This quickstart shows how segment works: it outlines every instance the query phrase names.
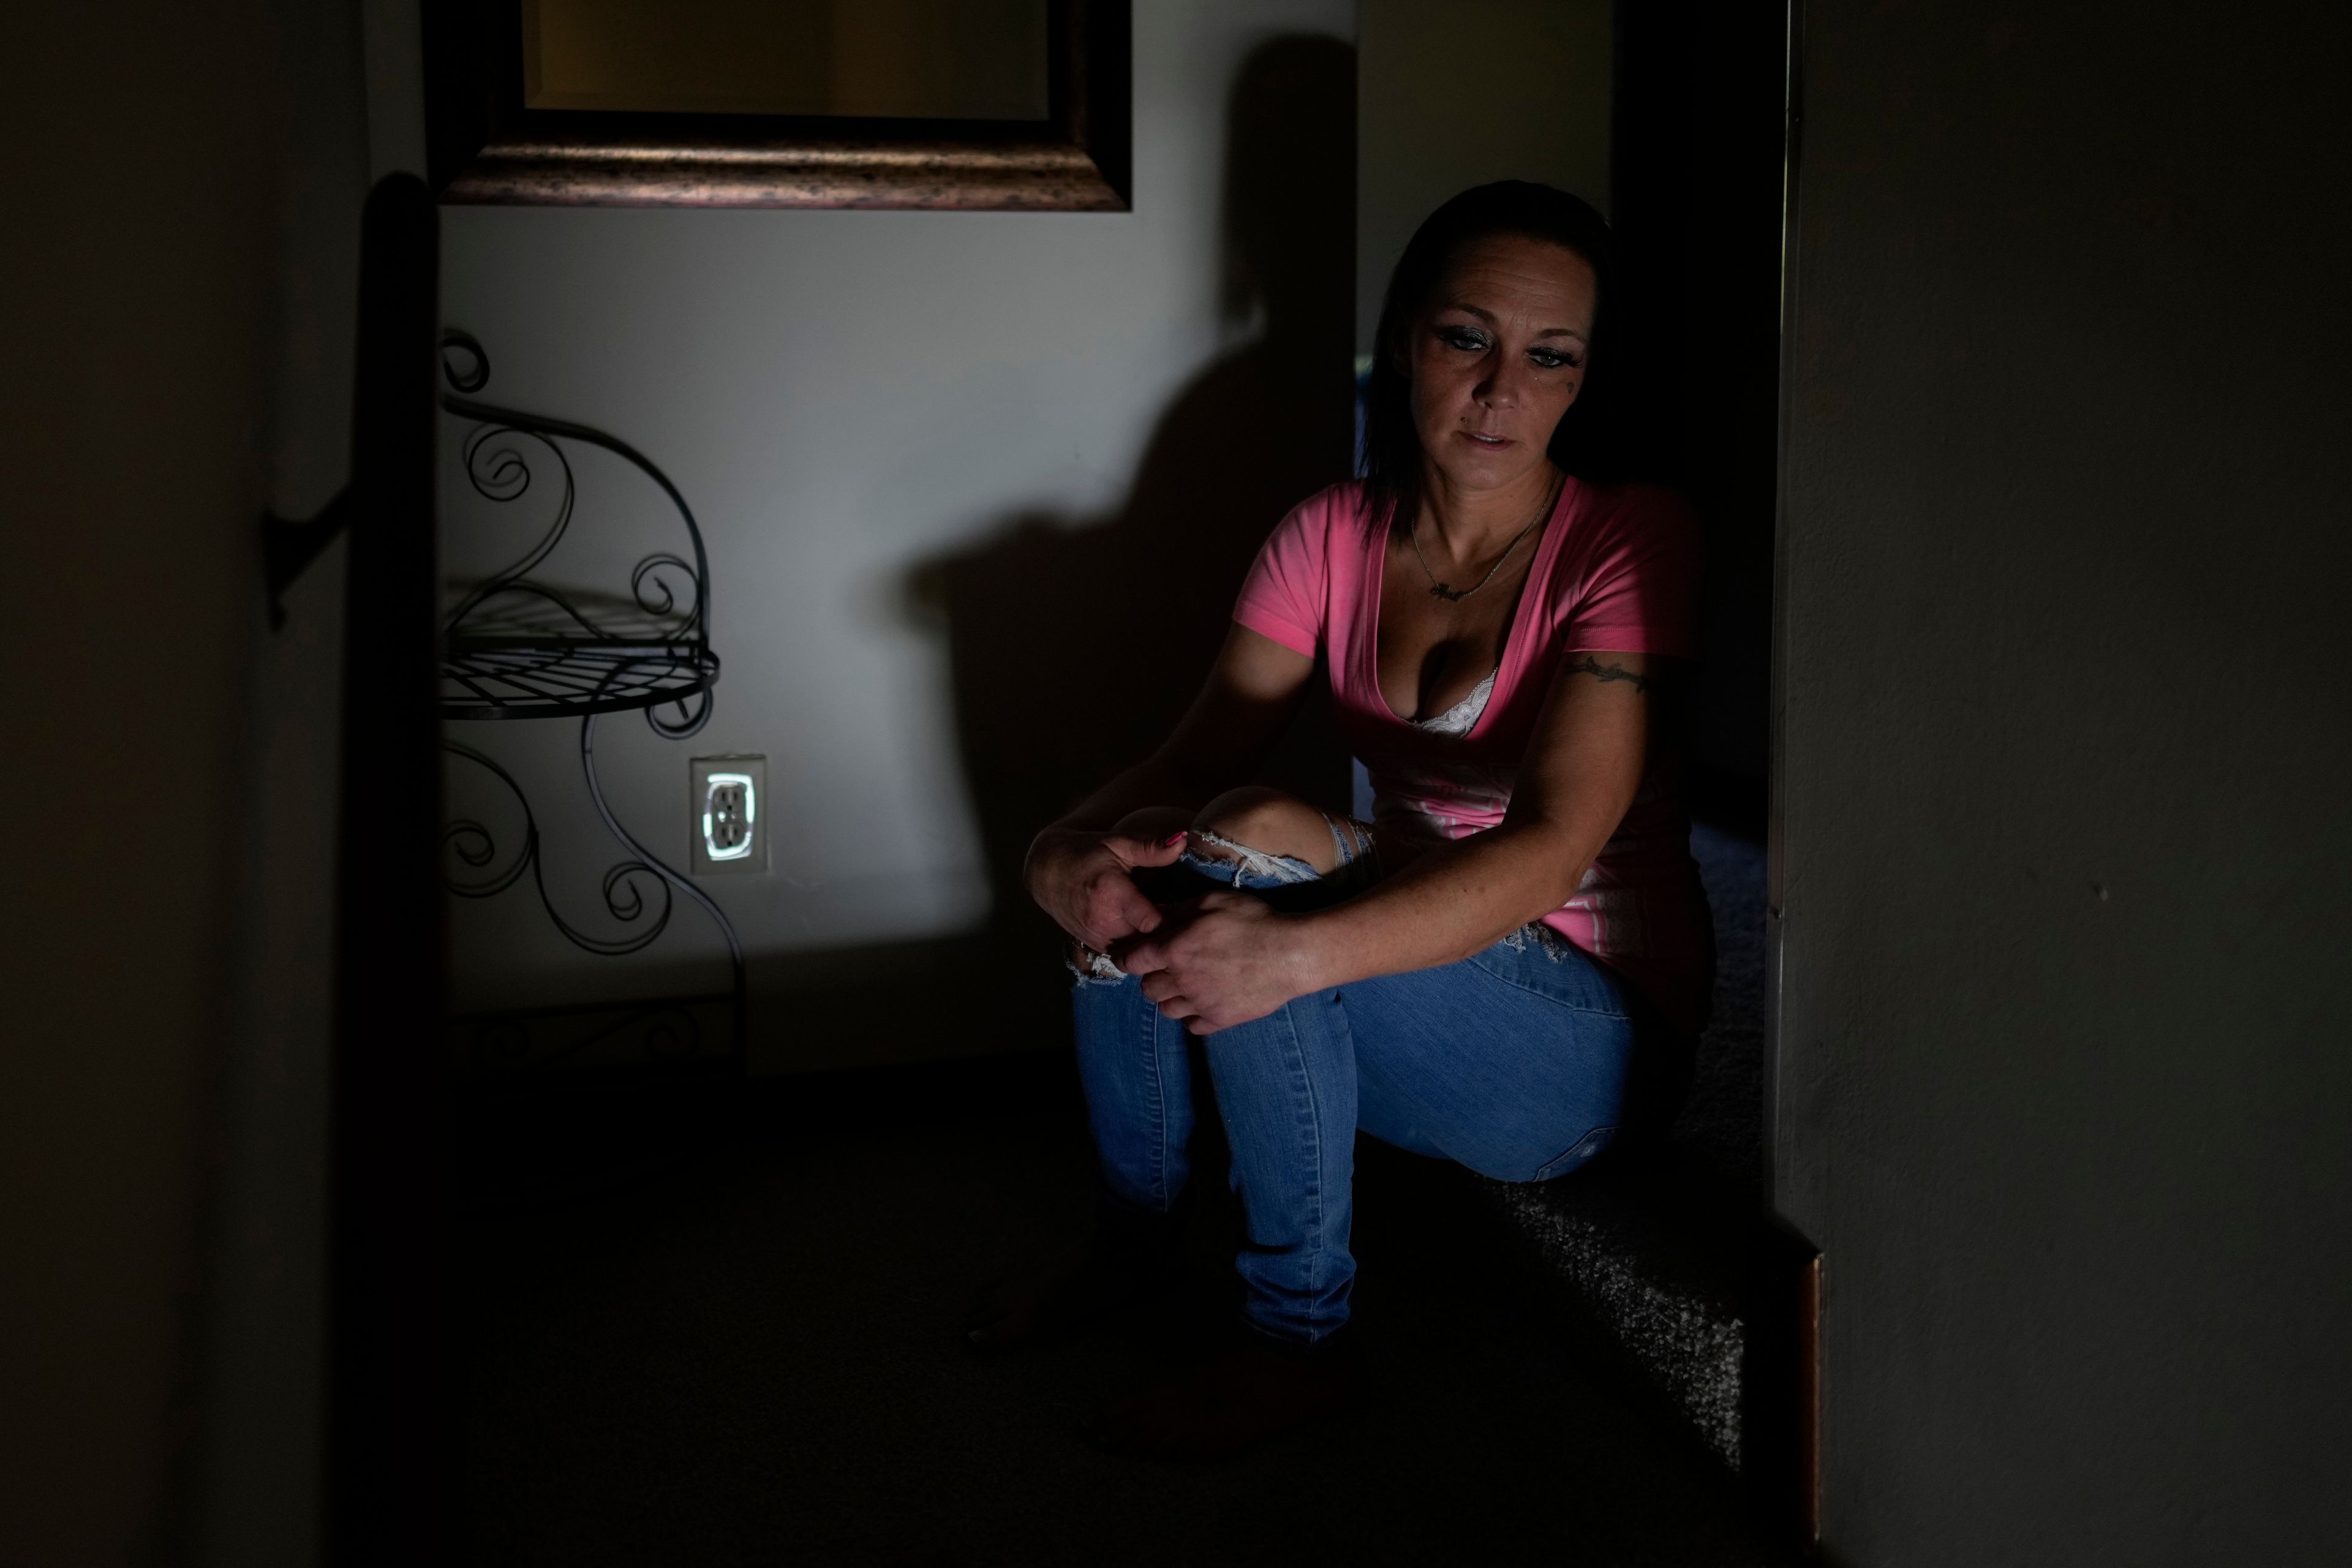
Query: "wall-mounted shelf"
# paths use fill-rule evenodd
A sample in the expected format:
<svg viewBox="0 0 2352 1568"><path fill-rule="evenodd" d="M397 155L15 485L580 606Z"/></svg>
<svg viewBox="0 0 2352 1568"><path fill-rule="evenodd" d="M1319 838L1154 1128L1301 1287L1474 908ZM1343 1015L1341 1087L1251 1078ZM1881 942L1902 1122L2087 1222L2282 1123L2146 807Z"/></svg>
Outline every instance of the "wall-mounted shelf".
<svg viewBox="0 0 2352 1568"><path fill-rule="evenodd" d="M649 850L623 826L607 803L596 771L595 721L602 715L637 710L664 739L687 739L708 723L720 660L709 646L711 577L700 531L681 493L657 467L625 443L591 426L471 400L490 378L488 355L473 337L452 330L442 336L443 409L475 422L462 450L467 479L478 495L501 505L520 500L546 474L558 482L551 522L527 552L466 590L444 616L439 678L443 721L578 720L582 773L599 818L628 856L604 872L602 899L617 934L599 936L559 910L544 882L541 831L526 794L512 773L479 749L444 736L443 751L487 772L509 794L523 816L520 844L504 855L487 823L475 817L450 820L444 843L459 868L444 878L448 891L471 900L497 897L528 877L551 923L574 947L604 957L641 952L665 931L677 894L701 908L727 942L731 967L730 1063L741 1070L747 985L741 944L730 919L708 894ZM626 593L591 595L548 582L541 571L564 540L573 515L578 483L566 444L596 447L624 458L661 489L685 533L681 548L646 553L630 572ZM546 1010L458 1021L470 1066L497 1077L576 1058L588 1043L647 1035L646 1058L667 1063L704 1059L695 1047L697 1005L721 998L677 996L624 1010L677 1021L658 1030L553 1031L548 1044L538 1037L560 1014Z"/></svg>
<svg viewBox="0 0 2352 1568"><path fill-rule="evenodd" d="M716 675L716 658L707 648L670 643L470 636L447 638L441 665L443 714L453 721L538 719L639 710L682 702L707 689Z"/></svg>

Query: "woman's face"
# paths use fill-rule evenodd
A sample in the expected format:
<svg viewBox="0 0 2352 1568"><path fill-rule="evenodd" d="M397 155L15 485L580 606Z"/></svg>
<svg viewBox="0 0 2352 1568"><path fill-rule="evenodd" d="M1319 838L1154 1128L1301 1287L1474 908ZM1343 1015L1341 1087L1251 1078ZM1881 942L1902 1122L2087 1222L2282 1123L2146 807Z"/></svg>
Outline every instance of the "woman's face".
<svg viewBox="0 0 2352 1568"><path fill-rule="evenodd" d="M1546 461L1549 440L1582 384L1597 296L1596 274L1583 258L1565 247L1520 237L1496 237L1474 242L1459 250L1402 348L1421 447L1446 483L1455 490L1490 490L1526 481Z"/></svg>

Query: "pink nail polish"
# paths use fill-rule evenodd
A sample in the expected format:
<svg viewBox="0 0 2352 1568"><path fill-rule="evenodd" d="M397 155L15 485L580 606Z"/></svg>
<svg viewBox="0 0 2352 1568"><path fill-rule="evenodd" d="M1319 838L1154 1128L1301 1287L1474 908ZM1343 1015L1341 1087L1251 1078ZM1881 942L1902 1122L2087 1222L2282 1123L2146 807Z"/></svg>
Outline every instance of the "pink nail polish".
<svg viewBox="0 0 2352 1568"><path fill-rule="evenodd" d="M1168 847L1175 845L1183 841L1187 836L1186 832L1180 831L1160 841L1163 847Z"/></svg>

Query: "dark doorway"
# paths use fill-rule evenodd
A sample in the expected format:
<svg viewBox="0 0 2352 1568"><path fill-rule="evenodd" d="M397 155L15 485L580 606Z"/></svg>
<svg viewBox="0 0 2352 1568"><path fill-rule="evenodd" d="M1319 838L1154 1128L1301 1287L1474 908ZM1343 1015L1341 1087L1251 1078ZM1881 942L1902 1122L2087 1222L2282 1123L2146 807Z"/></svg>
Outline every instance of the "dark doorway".
<svg viewBox="0 0 2352 1568"><path fill-rule="evenodd" d="M1624 257L1633 342L1623 361L1643 416L1633 422L1652 446L1641 466L1680 489L1697 509L1706 534L1709 565L1703 616L1703 666L1691 699L1687 736L1696 812L1760 837L1765 812L1770 685L1770 637L1777 476L1781 218L1785 138L1787 8L1725 0L1625 0L1616 6L1612 212Z"/></svg>

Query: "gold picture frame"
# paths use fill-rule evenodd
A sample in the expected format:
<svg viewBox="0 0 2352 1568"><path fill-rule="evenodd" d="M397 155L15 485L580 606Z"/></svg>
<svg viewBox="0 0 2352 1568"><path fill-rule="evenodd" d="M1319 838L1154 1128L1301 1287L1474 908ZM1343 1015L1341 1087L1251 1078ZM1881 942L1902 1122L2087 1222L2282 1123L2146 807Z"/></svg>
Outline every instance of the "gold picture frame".
<svg viewBox="0 0 2352 1568"><path fill-rule="evenodd" d="M439 200L454 204L1127 211L1131 192L1129 0L1046 0L1041 37L1023 37L1043 51L1042 67L988 100L940 91L893 93L889 82L864 82L850 112L751 111L739 73L707 98L723 107L668 107L702 100L655 84L587 94L568 79L552 88L532 27L541 26L541 0L424 0L428 182ZM936 102L946 113L887 113ZM799 104L788 85L772 98L790 109ZM628 0L601 0L606 12Z"/></svg>

